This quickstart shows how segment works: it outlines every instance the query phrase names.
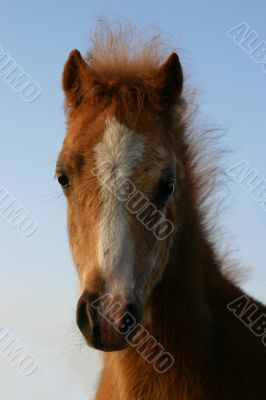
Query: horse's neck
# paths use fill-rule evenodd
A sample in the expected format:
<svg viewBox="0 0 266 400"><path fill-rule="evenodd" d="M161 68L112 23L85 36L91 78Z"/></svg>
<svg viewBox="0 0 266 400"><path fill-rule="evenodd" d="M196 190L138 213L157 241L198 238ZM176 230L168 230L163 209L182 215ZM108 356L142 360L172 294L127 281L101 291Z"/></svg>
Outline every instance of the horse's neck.
<svg viewBox="0 0 266 400"><path fill-rule="evenodd" d="M202 233L193 226L193 221L188 222L184 232L179 233L173 243L170 253L169 261L161 281L155 290L145 311L150 318L146 328L174 358L175 362L173 368L175 375L176 382L179 381L185 393L187 385L193 386L195 394L188 398L201 400L201 382L206 381L210 378L201 374L209 368L205 368L204 363L210 364L210 344L211 320L209 308L206 302L205 283L205 276L212 267L212 251Z"/></svg>
<svg viewBox="0 0 266 400"><path fill-rule="evenodd" d="M191 231L186 225L186 232L180 232L177 236L170 251L169 261L161 281L156 288L147 307L148 313L152 316L150 320L149 327L152 331L154 336L167 342L163 345L170 347L168 351L174 351L178 350L179 358L183 354L187 359L190 349L195 353L197 345L201 345L200 341L205 341L208 331L206 331L209 321L208 307L205 301L205 275L210 265L212 256L204 237L192 227Z"/></svg>

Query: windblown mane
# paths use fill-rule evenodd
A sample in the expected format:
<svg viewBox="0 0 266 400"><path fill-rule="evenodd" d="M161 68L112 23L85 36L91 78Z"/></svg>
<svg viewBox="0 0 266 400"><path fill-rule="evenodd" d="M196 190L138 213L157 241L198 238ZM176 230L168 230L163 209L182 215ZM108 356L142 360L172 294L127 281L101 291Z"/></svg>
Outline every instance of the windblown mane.
<svg viewBox="0 0 266 400"><path fill-rule="evenodd" d="M92 83L88 88L87 97L90 101L96 102L104 102L106 105L114 100L119 102L126 111L133 110L136 116L147 110L160 111L169 108L170 97L168 98L165 94L160 92L160 89L165 83L159 73L160 67L167 57L169 51L162 41L159 33L154 34L149 40L144 41L144 35L138 34L134 28L128 23L118 23L114 26L104 21L100 21L91 40L91 46L87 54L86 59L91 71Z"/></svg>

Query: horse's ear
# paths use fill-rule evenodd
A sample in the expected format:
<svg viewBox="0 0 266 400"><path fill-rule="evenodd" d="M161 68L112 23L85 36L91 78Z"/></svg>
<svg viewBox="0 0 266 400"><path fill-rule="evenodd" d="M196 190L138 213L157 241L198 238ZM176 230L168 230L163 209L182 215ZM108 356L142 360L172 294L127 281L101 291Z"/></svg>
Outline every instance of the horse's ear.
<svg viewBox="0 0 266 400"><path fill-rule="evenodd" d="M86 82L88 81L90 74L90 70L88 64L84 60L78 50L72 50L65 64L63 73L62 84L66 97L68 102L75 106L79 105L81 103L85 93Z"/></svg>
<svg viewBox="0 0 266 400"><path fill-rule="evenodd" d="M183 87L183 73L180 61L178 56L176 53L172 53L168 58L164 64L162 64L159 70L159 74L161 78L161 89L162 93L161 94L163 99L171 104L175 103L179 96L181 95Z"/></svg>

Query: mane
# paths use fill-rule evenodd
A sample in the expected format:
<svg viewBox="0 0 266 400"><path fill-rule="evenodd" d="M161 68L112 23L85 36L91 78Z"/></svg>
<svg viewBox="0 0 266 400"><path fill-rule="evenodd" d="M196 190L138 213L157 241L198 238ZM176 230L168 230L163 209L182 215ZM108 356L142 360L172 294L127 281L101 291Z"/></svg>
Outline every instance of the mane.
<svg viewBox="0 0 266 400"><path fill-rule="evenodd" d="M129 23L117 22L114 26L105 21L99 21L97 25L91 40L92 45L87 54L87 60L92 68L98 73L101 73L105 76L110 74L118 73L124 76L139 74L142 77L147 75L148 71L157 69L167 55L166 47L162 42L160 32L153 32L148 39L144 40L144 33L139 32Z"/></svg>
<svg viewBox="0 0 266 400"><path fill-rule="evenodd" d="M135 115L139 115L147 110L162 111L168 107L167 101L163 102L159 94L158 89L162 83L158 71L161 66L169 54L169 50L162 40L159 31L154 32L150 35L138 33L131 24L118 22L111 25L105 21L99 21L91 40L91 46L86 56L86 60L90 68L92 77L92 85L88 88L87 97L90 101L95 102L108 104L115 100L126 111L134 110Z"/></svg>

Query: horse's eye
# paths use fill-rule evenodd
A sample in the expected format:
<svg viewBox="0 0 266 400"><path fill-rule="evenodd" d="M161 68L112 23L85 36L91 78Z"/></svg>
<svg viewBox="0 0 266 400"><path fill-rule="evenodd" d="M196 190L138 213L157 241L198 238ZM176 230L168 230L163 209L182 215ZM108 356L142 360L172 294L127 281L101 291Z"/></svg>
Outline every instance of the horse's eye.
<svg viewBox="0 0 266 400"><path fill-rule="evenodd" d="M64 174L58 177L58 181L62 188L65 188L69 186L69 180L67 176L67 175Z"/></svg>
<svg viewBox="0 0 266 400"><path fill-rule="evenodd" d="M161 185L160 192L160 197L165 200L166 200L170 197L174 190L175 186L174 182L165 182Z"/></svg>
<svg viewBox="0 0 266 400"><path fill-rule="evenodd" d="M165 171L162 175L157 184L155 188L154 192L152 196L152 202L158 206L159 208L163 208L166 204L173 192L175 188L176 176L175 172L171 171Z"/></svg>

